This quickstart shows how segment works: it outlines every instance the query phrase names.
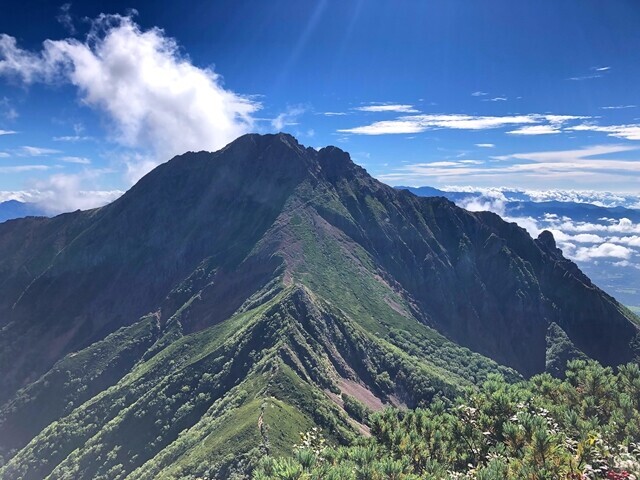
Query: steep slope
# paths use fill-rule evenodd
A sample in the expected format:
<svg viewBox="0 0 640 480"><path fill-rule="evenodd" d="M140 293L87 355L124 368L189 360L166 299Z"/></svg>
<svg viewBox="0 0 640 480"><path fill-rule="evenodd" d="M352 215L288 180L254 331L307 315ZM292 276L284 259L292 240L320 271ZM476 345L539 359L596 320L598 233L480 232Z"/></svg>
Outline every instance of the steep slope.
<svg viewBox="0 0 640 480"><path fill-rule="evenodd" d="M343 409L344 398L353 396L375 410L385 404L415 406L428 403L435 396L450 396L498 371L509 378L525 375L545 370L548 349L558 358L554 337L571 346L570 356L586 354L610 365L629 360L636 354L638 330L634 317L596 287L570 262L563 258L547 234L534 241L523 230L491 214L469 213L442 198L422 199L376 182L335 146L318 151L300 146L292 136L282 135L245 135L217 153L186 153L157 168L117 201L100 209L45 219L24 219L0 224L0 417L1 478L182 478L188 474L227 478L233 470L245 471L263 452L287 452L302 428L321 425L335 442L367 430Z"/></svg>

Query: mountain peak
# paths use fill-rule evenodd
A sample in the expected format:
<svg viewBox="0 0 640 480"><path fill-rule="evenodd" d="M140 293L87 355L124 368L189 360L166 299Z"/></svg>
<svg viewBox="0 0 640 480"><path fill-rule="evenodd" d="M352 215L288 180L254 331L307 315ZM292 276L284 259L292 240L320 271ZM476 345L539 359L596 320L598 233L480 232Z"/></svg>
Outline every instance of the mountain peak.
<svg viewBox="0 0 640 480"><path fill-rule="evenodd" d="M252 147L264 149L270 147L281 145L300 153L306 152L306 147L300 144L296 138L290 134L282 132L274 134L266 134L250 133L240 136L225 147L220 151L225 151L229 149L248 148Z"/></svg>
<svg viewBox="0 0 640 480"><path fill-rule="evenodd" d="M541 245L545 246L548 250L553 251L557 250L556 242L552 232L548 230L543 230L539 235L537 239Z"/></svg>
<svg viewBox="0 0 640 480"><path fill-rule="evenodd" d="M545 231L536 242L522 229L492 213L469 213L443 198L422 198L384 186L351 160L349 154L333 145L316 151L287 134L249 135L241 137L218 152L186 153L156 168L119 200L96 211L76 212L51 219L17 221L0 225L0 457L0 478L111 478L115 475L166 478L204 475L203 466L220 465L213 478L230 478L229 465L247 460L257 448L278 452L296 442L298 430L316 424L341 441L355 433L344 402L349 395L376 409L393 403L414 407L484 380L490 372L518 379L511 367L526 376L544 371L552 352L582 354L614 366L637 356L640 334L631 314L589 282L559 250L552 253L553 235Z"/></svg>
<svg viewBox="0 0 640 480"><path fill-rule="evenodd" d="M244 158L251 163L259 163L269 160L269 168L290 170L305 174L309 172L315 174L322 171L327 180L334 181L343 176L352 176L357 173L366 173L365 170L355 164L348 153L338 147L330 145L317 150L314 148L303 145L292 135L283 132L275 134L262 134L252 133L243 135L216 153L232 153L234 157L238 159Z"/></svg>

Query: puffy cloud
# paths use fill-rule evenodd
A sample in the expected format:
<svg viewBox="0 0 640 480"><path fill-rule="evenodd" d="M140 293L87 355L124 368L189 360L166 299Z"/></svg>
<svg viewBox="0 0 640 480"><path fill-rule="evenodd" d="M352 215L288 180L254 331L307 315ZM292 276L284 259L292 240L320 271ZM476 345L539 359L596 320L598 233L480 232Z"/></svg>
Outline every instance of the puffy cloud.
<svg viewBox="0 0 640 480"><path fill-rule="evenodd" d="M144 31L129 17L114 15L101 15L94 23L91 32L84 42L73 38L45 41L42 52L34 53L21 49L14 38L7 35L0 35L0 75L16 77L27 84L35 82L63 82L75 85L84 104L106 115L112 126L112 138L123 146L148 152L147 158L152 155L154 164L189 150L216 150L252 128L254 121L251 115L260 107L256 102L223 88L220 76L211 69L197 67L181 53L175 40L166 36L163 30L156 28Z"/></svg>
<svg viewBox="0 0 640 480"><path fill-rule="evenodd" d="M563 220L558 227L565 231L576 232L596 232L619 233L640 233L640 224L635 223L626 217L621 219L612 221L607 224L587 222L574 222L571 220Z"/></svg>
<svg viewBox="0 0 640 480"><path fill-rule="evenodd" d="M588 262L600 258L615 258L628 260L633 255L634 251L626 247L610 243L604 243L590 247L582 247L578 248L574 256L576 260Z"/></svg>
<svg viewBox="0 0 640 480"><path fill-rule="evenodd" d="M634 236L615 237L615 236L610 238L609 241L615 243L627 245L633 247L640 247L640 235L632 235Z"/></svg>
<svg viewBox="0 0 640 480"><path fill-rule="evenodd" d="M76 174L54 174L45 180L35 182L33 190L28 193L29 201L37 204L50 214L56 214L77 209L88 209L102 206L121 196L123 192L117 190L109 191L87 189L87 185L91 185L92 181L100 177L104 172L100 170L87 170Z"/></svg>
<svg viewBox="0 0 640 480"><path fill-rule="evenodd" d="M560 230L553 228L548 228L553 234L556 241L561 242L571 242L592 244L601 243L605 242L607 240L603 237L595 234L583 234L571 235L564 232ZM553 224L553 221L550 223Z"/></svg>

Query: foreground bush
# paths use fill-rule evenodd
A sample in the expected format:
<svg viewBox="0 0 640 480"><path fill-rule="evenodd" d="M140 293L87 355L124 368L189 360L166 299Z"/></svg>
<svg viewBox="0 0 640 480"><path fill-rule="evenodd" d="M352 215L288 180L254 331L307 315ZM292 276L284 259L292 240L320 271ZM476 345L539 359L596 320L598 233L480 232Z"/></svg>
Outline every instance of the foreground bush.
<svg viewBox="0 0 640 480"><path fill-rule="evenodd" d="M302 444L294 448L294 458L265 458L254 473L254 479L303 480L410 479L467 479L490 480L517 479L543 480L570 479L640 479L640 368L636 363L620 367L617 373L594 362L576 361L569 363L565 381L543 374L518 384L509 384L498 376L491 376L479 390L469 392L453 402L435 401L429 408L410 411L389 409L370 417L372 436L348 447L328 448L318 431L304 434Z"/></svg>

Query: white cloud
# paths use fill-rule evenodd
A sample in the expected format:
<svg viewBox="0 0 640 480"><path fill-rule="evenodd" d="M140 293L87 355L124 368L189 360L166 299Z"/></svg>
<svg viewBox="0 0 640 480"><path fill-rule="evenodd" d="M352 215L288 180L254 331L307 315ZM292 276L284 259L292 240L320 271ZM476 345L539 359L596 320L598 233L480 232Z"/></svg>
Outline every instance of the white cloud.
<svg viewBox="0 0 640 480"><path fill-rule="evenodd" d="M517 153L508 155L491 157L494 159L503 161L516 159L521 160L528 160L536 162L575 162L593 157L636 150L638 147L627 145L595 145L579 149L571 150L548 151L521 153Z"/></svg>
<svg viewBox="0 0 640 480"><path fill-rule="evenodd" d="M66 156L59 158L64 162L69 163L86 165L91 164L91 160L85 157L71 156Z"/></svg>
<svg viewBox="0 0 640 480"><path fill-rule="evenodd" d="M506 198L500 192L487 192L487 194L481 196L469 198L464 200L459 203L460 206L470 211L491 211L504 217L505 211Z"/></svg>
<svg viewBox="0 0 640 480"><path fill-rule="evenodd" d="M624 259L628 260L633 255L634 251L626 247L610 243L603 243L598 245L590 247L581 247L576 250L574 257L576 260L588 262L598 258L613 258Z"/></svg>
<svg viewBox="0 0 640 480"><path fill-rule="evenodd" d="M384 121L378 121L368 125L346 129L341 129L337 132L367 135L400 134L420 133L432 129L446 129L477 130L501 128L513 125L539 125L546 122L555 127L560 125L564 122L577 119L584 119L589 117L569 115L534 114L499 116L475 116L463 114L435 114L433 115L416 115L402 116L394 120Z"/></svg>
<svg viewBox="0 0 640 480"><path fill-rule="evenodd" d="M327 112L326 112L321 113L325 116L344 116L348 114L345 112L333 112L329 111Z"/></svg>
<svg viewBox="0 0 640 480"><path fill-rule="evenodd" d="M479 130L497 128L513 124L519 124L536 123L537 121L534 117L529 115L507 116L473 116L461 114L442 114L438 115L422 115L404 116L395 120L375 122L369 125L347 129L340 129L339 132L346 133L369 135L420 133L429 129L443 128L452 129Z"/></svg>
<svg viewBox="0 0 640 480"><path fill-rule="evenodd" d="M31 146L24 146L19 149L19 155L34 156L45 156L62 153L58 150L47 148L35 147Z"/></svg>
<svg viewBox="0 0 640 480"><path fill-rule="evenodd" d="M592 234L577 234L579 235L571 236L570 239L580 243L599 243L604 241L606 240L602 237L598 235Z"/></svg>
<svg viewBox="0 0 640 480"><path fill-rule="evenodd" d="M624 194L595 190L544 189L546 190L523 189L503 186L487 188L467 185L446 185L439 188L444 191L457 192L476 193L481 195L485 195L489 192L499 192L505 195L508 200L513 201L523 199L535 202L558 201L565 202L588 203L604 207L612 207L621 206L629 208L635 208L632 206L640 201L640 195L636 194ZM551 220L554 215L550 215Z"/></svg>
<svg viewBox="0 0 640 480"><path fill-rule="evenodd" d="M566 231L583 232L604 232L620 234L640 234L640 224L635 223L626 217L619 220L613 220L607 224L599 224L588 222L581 222L565 221L558 227Z"/></svg>
<svg viewBox="0 0 640 480"><path fill-rule="evenodd" d="M88 209L102 206L121 196L123 192L116 190L111 191L97 190L89 190L85 187L106 172L99 170L86 170L77 174L55 174L45 180L35 182L34 189L30 194L32 202L37 204L50 214L54 214L79 209Z"/></svg>
<svg viewBox="0 0 640 480"><path fill-rule="evenodd" d="M629 104L625 105L619 105L605 106L601 107L601 109L608 110L615 110L622 109L635 108L638 106L633 104L632 104Z"/></svg>
<svg viewBox="0 0 640 480"><path fill-rule="evenodd" d="M560 242L571 242L593 244L602 243L606 241L606 238L595 234L591 234L583 233L575 235L571 235L564 232L560 230L553 228L548 228L553 234L555 239ZM551 221L551 226L555 223ZM546 218L547 222L550 219Z"/></svg>
<svg viewBox="0 0 640 480"><path fill-rule="evenodd" d="M70 16L71 3L64 3L59 9L60 12L56 19L61 25L63 25L68 32L73 35L77 32L76 31L71 15Z"/></svg>
<svg viewBox="0 0 640 480"><path fill-rule="evenodd" d="M518 129L507 132L508 134L521 135L536 135L557 134L562 132L560 130L551 125L536 125L532 126L528 126L522 127Z"/></svg>
<svg viewBox="0 0 640 480"><path fill-rule="evenodd" d="M494 148L495 146L495 144L491 143L479 143L474 145L481 148Z"/></svg>
<svg viewBox="0 0 640 480"><path fill-rule="evenodd" d="M53 137L53 141L74 142L93 140L91 136L84 135L84 131L85 129L83 123L76 123L73 125L74 135L70 135Z"/></svg>
<svg viewBox="0 0 640 480"><path fill-rule="evenodd" d="M11 130L4 130L0 129L0 136L4 135L8 135L15 134L18 132Z"/></svg>
<svg viewBox="0 0 640 480"><path fill-rule="evenodd" d="M476 97L485 96L489 94L486 92L480 91L476 91L471 94L471 95Z"/></svg>
<svg viewBox="0 0 640 480"><path fill-rule="evenodd" d="M460 166L441 163L430 164L420 163L403 165L390 172L378 176L380 180L396 184L407 184L412 185L428 183L452 183L472 177L476 179L487 179L494 183L512 182L516 179L532 186L531 179L544 183L546 188L552 187L551 182L565 183L569 181L574 182L579 178L584 185L590 184L601 185L605 180L628 181L640 173L640 160L624 160L608 158L598 158L604 155L634 150L638 147L622 145L597 145L575 150L520 153L491 157L500 162L492 162L480 167L470 164Z"/></svg>
<svg viewBox="0 0 640 480"><path fill-rule="evenodd" d="M27 84L35 82L63 82L73 84L78 90L82 103L106 115L112 127L112 138L123 146L146 151L156 164L188 150L216 150L240 135L252 129L254 124L252 114L260 108L259 104L222 87L221 77L211 69L197 67L181 53L175 40L166 36L163 30L156 28L144 31L128 17L113 15L102 15L94 21L92 30L84 42L73 38L45 41L42 53L32 53L18 47L15 38L0 34L0 75L16 77Z"/></svg>
<svg viewBox="0 0 640 480"><path fill-rule="evenodd" d="M575 120L587 119L591 117L586 116L568 115L545 114L540 116L552 124L556 125L560 125L566 122Z"/></svg>
<svg viewBox="0 0 640 480"><path fill-rule="evenodd" d="M410 120L394 120L392 121L379 121L367 126L358 127L347 129L339 129L337 132L367 135L402 134L420 133L426 130L426 128L417 122Z"/></svg>
<svg viewBox="0 0 640 480"><path fill-rule="evenodd" d="M636 269L640 270L640 265L631 262L627 260L622 260L617 262L612 262L613 267L614 266L621 267L632 267Z"/></svg>
<svg viewBox="0 0 640 480"><path fill-rule="evenodd" d="M287 108L285 112L280 113L277 117L271 120L271 124L273 128L277 131L282 131L285 127L298 125L298 117L302 115L306 112L306 108L302 106L298 105L299 106L292 106Z"/></svg>
<svg viewBox="0 0 640 480"><path fill-rule="evenodd" d="M592 124L582 124L572 127L568 127L567 130L576 131L590 131L607 133L608 136L630 140L640 140L640 124L615 125L603 126Z"/></svg>
<svg viewBox="0 0 640 480"><path fill-rule="evenodd" d="M603 66L601 67L591 67L591 71L595 73L583 75L579 76L571 77L567 80L580 81L598 78L601 78L611 70L611 66Z"/></svg>
<svg viewBox="0 0 640 480"><path fill-rule="evenodd" d="M4 166L0 167L0 173L10 174L13 173L20 173L34 171L43 171L50 170L52 166L44 165L20 165L16 166Z"/></svg>
<svg viewBox="0 0 640 480"><path fill-rule="evenodd" d="M626 245L632 247L640 247L640 235L635 235L631 236L617 237L619 236L610 237L609 240L610 242L620 244Z"/></svg>
<svg viewBox="0 0 640 480"><path fill-rule="evenodd" d="M591 79L600 78L604 75L598 74L589 74L591 75L587 75L572 77L568 78L568 80L577 81L581 81Z"/></svg>
<svg viewBox="0 0 640 480"><path fill-rule="evenodd" d="M77 135L74 135L70 136L64 136L52 137L53 141L70 142L76 142L92 140L92 137L86 136Z"/></svg>
<svg viewBox="0 0 640 480"><path fill-rule="evenodd" d="M373 105L358 107L353 110L356 110L366 112L386 112L409 113L417 113L418 111L413 105L401 104L384 104L380 105Z"/></svg>
<svg viewBox="0 0 640 480"><path fill-rule="evenodd" d="M487 99L483 99L483 101L488 101L495 102L502 101L506 101L509 99L506 97L492 97L494 98Z"/></svg>
<svg viewBox="0 0 640 480"><path fill-rule="evenodd" d="M157 163L155 159L140 153L136 152L120 156L120 161L124 164L125 170L124 176L129 184L133 184L156 167Z"/></svg>
<svg viewBox="0 0 640 480"><path fill-rule="evenodd" d="M2 97L0 100L0 116L4 117L7 120L12 121L19 117L17 110L11 105L10 99L6 97ZM10 132L13 133L18 133L16 132Z"/></svg>

